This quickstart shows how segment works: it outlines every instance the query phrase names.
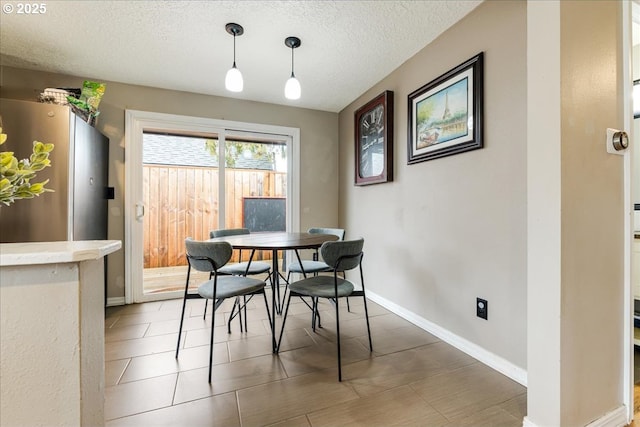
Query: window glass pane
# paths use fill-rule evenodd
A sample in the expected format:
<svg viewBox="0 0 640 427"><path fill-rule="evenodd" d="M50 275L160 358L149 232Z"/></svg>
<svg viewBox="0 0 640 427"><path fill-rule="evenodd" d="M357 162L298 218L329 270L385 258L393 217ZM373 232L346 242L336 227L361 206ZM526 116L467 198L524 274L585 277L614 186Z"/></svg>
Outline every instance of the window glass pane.
<svg viewBox="0 0 640 427"><path fill-rule="evenodd" d="M225 218L225 228L247 228L252 232L286 231L287 165L287 152L285 143L257 141L248 139L226 138L225 175L226 213Z"/></svg>
<svg viewBox="0 0 640 427"><path fill-rule="evenodd" d="M187 263L185 255L184 241L187 236L201 241L208 239L210 231L219 228L221 208L225 210L225 228L249 228L251 232L286 231L287 173L287 148L285 142L248 138L226 137L224 161L225 179L224 193L220 195L218 147L220 142L217 135L197 136L151 132L145 131L143 135L143 188L145 212L144 219L144 294L150 294L183 289ZM255 259L270 260L270 252L256 254ZM231 262L240 261L235 252ZM242 257L248 259L249 252Z"/></svg>
<svg viewBox="0 0 640 427"><path fill-rule="evenodd" d="M187 264L185 254L184 241L186 237L202 240L208 239L210 230L217 228L219 212L218 181L218 161L215 150L212 154L208 143L211 139L190 136L161 134L147 132L143 133L143 193L145 210L144 221L144 294L183 290Z"/></svg>

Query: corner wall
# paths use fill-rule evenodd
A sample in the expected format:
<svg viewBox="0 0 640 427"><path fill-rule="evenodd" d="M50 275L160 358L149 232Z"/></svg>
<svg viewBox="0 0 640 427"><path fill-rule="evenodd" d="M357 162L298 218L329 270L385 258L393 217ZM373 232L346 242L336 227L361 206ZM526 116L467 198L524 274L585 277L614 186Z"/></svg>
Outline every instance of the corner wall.
<svg viewBox="0 0 640 427"><path fill-rule="evenodd" d="M527 308L526 253L527 249L526 148L526 2L514 1L488 2L482 4L350 105L340 112L340 224L347 230L347 238L363 236L365 240L365 278L369 291L525 370L527 365ZM408 94L482 51L485 51L484 112L484 148L477 150L407 166L407 98ZM394 90L395 105L394 130L395 182L360 187L354 187L354 111L384 90ZM488 320L478 319L475 313L476 296L489 301Z"/></svg>
<svg viewBox="0 0 640 427"><path fill-rule="evenodd" d="M624 306L625 282L624 276L625 214L624 157L606 153L606 128L624 129L623 98L622 2L600 1L579 2L555 0L543 2L529 1L528 37L529 89L528 123L529 215L529 308L529 315L528 362L528 411L525 426L544 426L625 425L627 412L624 400L625 381L624 376L625 322L632 322Z"/></svg>
<svg viewBox="0 0 640 427"><path fill-rule="evenodd" d="M123 241L123 250L108 256L107 298L124 298L124 270L125 266L124 223L124 194L125 188L124 163L126 156L124 134L125 109L132 109L172 114L293 127L300 128L301 147L300 152L300 228L305 230L313 226L338 226L338 138L337 131L338 115L335 113L234 99L111 82L106 82L106 91L99 108L101 112L96 127L110 139L109 185L115 187L115 200L110 200L108 217L109 239ZM0 97L30 100L36 100L39 93L48 87L81 87L83 80L98 80L88 76L84 78L1 66L0 71Z"/></svg>

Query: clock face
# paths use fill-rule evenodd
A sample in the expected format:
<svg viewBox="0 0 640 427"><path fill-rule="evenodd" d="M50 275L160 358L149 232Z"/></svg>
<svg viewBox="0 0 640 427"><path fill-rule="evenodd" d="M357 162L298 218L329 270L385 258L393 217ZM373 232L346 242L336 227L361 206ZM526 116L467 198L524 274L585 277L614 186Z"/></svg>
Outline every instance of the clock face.
<svg viewBox="0 0 640 427"><path fill-rule="evenodd" d="M371 177L380 175L384 169L384 115L385 113L383 105L377 105L371 110L362 114L359 124L360 144L359 156L360 164L359 177L364 178Z"/></svg>

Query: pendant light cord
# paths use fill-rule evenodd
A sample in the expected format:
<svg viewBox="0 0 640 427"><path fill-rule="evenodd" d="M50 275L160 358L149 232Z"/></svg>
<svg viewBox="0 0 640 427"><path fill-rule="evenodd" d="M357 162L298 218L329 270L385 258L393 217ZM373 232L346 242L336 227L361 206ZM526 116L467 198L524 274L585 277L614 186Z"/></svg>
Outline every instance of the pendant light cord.
<svg viewBox="0 0 640 427"><path fill-rule="evenodd" d="M234 41L233 58L233 68L236 68L236 34L235 31L233 35L234 39L233 39Z"/></svg>
<svg viewBox="0 0 640 427"><path fill-rule="evenodd" d="M291 52L292 56L291 61L292 64L291 77L295 77L294 72L294 49L295 48L291 47Z"/></svg>

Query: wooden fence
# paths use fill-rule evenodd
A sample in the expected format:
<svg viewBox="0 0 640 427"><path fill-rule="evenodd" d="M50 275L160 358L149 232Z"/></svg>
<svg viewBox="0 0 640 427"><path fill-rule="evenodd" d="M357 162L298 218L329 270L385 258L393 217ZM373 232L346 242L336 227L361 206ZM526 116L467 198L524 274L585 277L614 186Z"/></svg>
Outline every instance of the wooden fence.
<svg viewBox="0 0 640 427"><path fill-rule="evenodd" d="M206 167L188 167L157 165L144 165L143 170L144 202L145 206L144 227L144 268L150 268L186 265L184 241L186 237L202 240L209 238L209 231L218 228L219 205L218 188L218 169ZM243 197L286 197L286 173L261 170L225 169L226 200L225 228L242 228ZM260 259L270 259L270 254L266 252L258 255Z"/></svg>

